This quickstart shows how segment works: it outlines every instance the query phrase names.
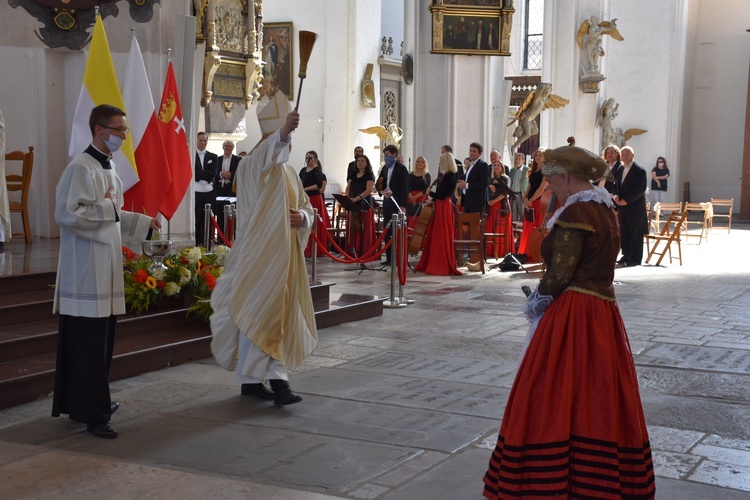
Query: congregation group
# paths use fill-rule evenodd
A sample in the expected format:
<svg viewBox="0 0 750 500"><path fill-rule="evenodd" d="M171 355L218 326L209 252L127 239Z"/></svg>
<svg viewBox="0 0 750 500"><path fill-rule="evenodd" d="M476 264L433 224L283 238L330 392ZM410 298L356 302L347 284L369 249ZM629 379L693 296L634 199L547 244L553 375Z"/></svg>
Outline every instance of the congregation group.
<svg viewBox="0 0 750 500"><path fill-rule="evenodd" d="M544 148L534 151L528 166L525 153L516 152L512 166L504 165L497 149L491 149L488 163L482 159L484 149L480 143L472 143L463 162L455 158L450 144L441 148L437 178L433 182L426 156L418 156L410 172L403 163L398 147L391 145L385 147L383 153L384 163L377 177L371 160L360 145L354 148L354 159L347 167L346 187L343 193L361 210L348 212L345 218L342 247L351 257L366 255L376 245L378 232L385 231L385 244L391 237L387 224L393 214L402 211L407 214L409 231L412 235L421 217L427 226L421 247L422 253L415 270L432 275L459 275L453 241L457 234L455 213L483 213L482 232L500 237L486 239L484 256L503 257L511 253L524 262L539 262L539 239L535 233L560 205L549 189L541 168L544 161ZM606 176L593 182L611 193L618 213L622 255L617 263L627 266L641 265L643 257L643 236L647 231L647 172L635 160L633 148L609 145L602 154L609 168ZM206 150L207 136L201 131L198 135L195 165L195 228L197 245L204 241L204 204L211 203L220 229L223 225L224 207L235 194L234 179L237 167L244 154L235 155L233 141L223 142L224 155L218 156ZM317 152L311 150L305 154L305 165L299 172L303 187L317 213L318 257L333 249L325 237L331 232L339 208L336 203L326 203L327 178ZM659 157L651 172L651 191L654 203L665 201L669 175L665 158ZM304 255L310 259L314 243L311 235ZM385 250L385 266L391 265L391 247ZM424 212L425 205L430 207L429 214ZM478 267L469 265L470 271Z"/></svg>

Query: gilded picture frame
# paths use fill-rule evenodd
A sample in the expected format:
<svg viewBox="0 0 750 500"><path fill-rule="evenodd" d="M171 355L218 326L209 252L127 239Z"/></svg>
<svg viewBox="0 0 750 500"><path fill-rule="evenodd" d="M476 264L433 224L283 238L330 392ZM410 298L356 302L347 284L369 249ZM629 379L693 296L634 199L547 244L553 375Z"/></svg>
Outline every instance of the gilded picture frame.
<svg viewBox="0 0 750 500"><path fill-rule="evenodd" d="M293 86L294 80L293 64L294 58L294 31L292 22L281 22L279 23L264 23L263 34L263 56L264 66L262 71L263 75L263 81L259 91L262 96L272 97L280 89L291 102L295 99Z"/></svg>
<svg viewBox="0 0 750 500"><path fill-rule="evenodd" d="M454 2L437 1L428 7L433 17L432 44L431 53L441 54L488 55L495 56L509 56L513 9L512 3L506 0L488 1L477 0L471 1L456 1Z"/></svg>

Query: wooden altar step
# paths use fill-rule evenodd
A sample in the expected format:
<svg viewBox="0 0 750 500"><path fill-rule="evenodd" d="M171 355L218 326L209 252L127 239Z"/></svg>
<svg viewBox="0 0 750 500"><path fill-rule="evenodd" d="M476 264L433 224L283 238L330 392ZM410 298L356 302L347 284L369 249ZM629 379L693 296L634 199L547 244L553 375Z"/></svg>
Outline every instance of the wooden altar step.
<svg viewBox="0 0 750 500"><path fill-rule="evenodd" d="M52 314L54 272L0 276L0 410L46 396L53 391L58 322L58 317ZM119 317L110 380L113 381L160 369L210 357L210 330L208 324L192 315L187 317L187 307L177 306L140 315L130 314ZM331 283L315 283L311 288L318 329L346 322L382 315L382 298L347 294L330 294Z"/></svg>

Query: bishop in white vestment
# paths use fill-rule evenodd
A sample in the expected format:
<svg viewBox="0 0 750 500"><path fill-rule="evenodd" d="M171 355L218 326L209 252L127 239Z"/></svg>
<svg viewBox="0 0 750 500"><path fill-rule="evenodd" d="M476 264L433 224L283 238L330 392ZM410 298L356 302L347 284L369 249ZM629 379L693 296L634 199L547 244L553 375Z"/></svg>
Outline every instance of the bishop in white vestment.
<svg viewBox="0 0 750 500"><path fill-rule="evenodd" d="M73 420L87 424L87 430L98 437L115 438L118 433L109 426L110 416L120 404L111 402L108 379L113 350L116 316L125 313L122 243L147 239L150 229L160 229L159 221L148 216L121 210L122 183L111 161L111 154L117 150L125 139L128 129L124 112L113 106L101 105L92 110L90 121L93 137L92 144L66 167L56 187L55 220L60 225L60 248L53 311L60 314L60 321L52 416L67 414Z"/></svg>
<svg viewBox="0 0 750 500"><path fill-rule="evenodd" d="M273 400L279 406L298 402L302 399L289 389L287 368L295 369L317 346L315 319L304 254L313 218L313 209L294 168L286 163L290 150L290 134L299 124L299 114L292 112L287 115L283 126L259 144L253 153L242 160L236 171L238 231L224 269L211 296L211 305L214 312L210 320L213 337L211 348L218 363L229 371L236 368L238 381L242 384L242 394ZM262 384L265 379L271 383L273 394ZM267 106L278 106L277 97Z"/></svg>

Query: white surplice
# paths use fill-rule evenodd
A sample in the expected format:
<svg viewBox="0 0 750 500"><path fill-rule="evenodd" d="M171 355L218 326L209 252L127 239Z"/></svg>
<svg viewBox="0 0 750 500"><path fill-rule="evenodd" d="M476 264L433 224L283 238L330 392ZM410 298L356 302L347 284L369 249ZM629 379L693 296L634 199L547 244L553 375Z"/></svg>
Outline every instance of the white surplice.
<svg viewBox="0 0 750 500"><path fill-rule="evenodd" d="M114 187L115 200L123 200L122 183L113 164L111 169L104 169L99 161L86 152L73 159L63 173L56 187L55 220L60 227L60 247L53 312L67 315L97 318L125 314L122 244L145 240L150 226L151 217L118 209L105 195L110 187Z"/></svg>
<svg viewBox="0 0 750 500"><path fill-rule="evenodd" d="M247 377L244 381L257 381L267 378L286 378L282 364L291 369L296 368L317 346L317 333L304 253L313 219L313 209L294 168L286 164L291 146L281 141L278 131L259 145L253 153L242 160L238 167L235 179L237 190L238 232L222 273L211 296L212 315L210 320L213 337L211 348L217 362L226 369L233 370L239 353L238 374ZM290 229L289 207L304 212L307 224L304 228ZM247 337L252 344L239 349L241 336Z"/></svg>

